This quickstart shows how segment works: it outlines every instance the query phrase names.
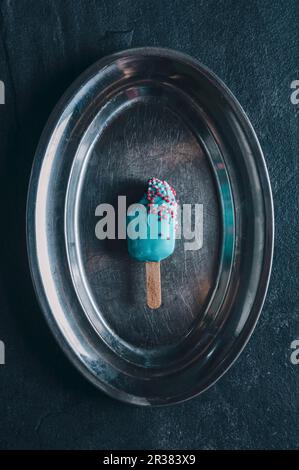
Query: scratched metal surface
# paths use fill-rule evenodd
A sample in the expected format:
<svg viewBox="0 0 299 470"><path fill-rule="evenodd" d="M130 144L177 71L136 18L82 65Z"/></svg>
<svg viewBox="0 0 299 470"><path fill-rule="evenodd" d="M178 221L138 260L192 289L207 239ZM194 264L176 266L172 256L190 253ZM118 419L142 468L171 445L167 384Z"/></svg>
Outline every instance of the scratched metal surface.
<svg viewBox="0 0 299 470"><path fill-rule="evenodd" d="M179 109L175 115L166 105L156 103L154 99L146 102L139 101L116 117L99 138L90 158L83 185L79 219L80 238L82 242L82 258L87 280L97 305L98 315L102 315L108 324L120 337L137 347L151 348L173 343L188 334L195 320L201 316L214 286L218 270L220 210L217 198L216 187L210 164L199 143L179 116ZM139 201L144 191L146 182L151 175L168 180L176 189L181 204L204 204L204 243L202 249L195 251L184 251L184 240L177 240L175 254L161 263L163 304L157 312L151 311L146 305L145 280L145 265L129 258L125 240L97 240L94 231L96 220L95 209L99 203L111 203L117 209L117 195L126 195L128 204Z"/></svg>

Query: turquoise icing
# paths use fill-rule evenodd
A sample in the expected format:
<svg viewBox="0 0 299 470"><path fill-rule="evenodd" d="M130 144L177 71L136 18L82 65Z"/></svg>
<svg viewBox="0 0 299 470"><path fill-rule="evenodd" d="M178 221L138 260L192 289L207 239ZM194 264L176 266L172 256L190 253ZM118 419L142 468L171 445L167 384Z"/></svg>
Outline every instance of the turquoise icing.
<svg viewBox="0 0 299 470"><path fill-rule="evenodd" d="M139 261L160 261L168 257L174 252L175 246L175 237L177 206L176 195L175 191L168 183L157 178L151 178L148 182L147 190L144 195L135 208L129 208L127 219L127 232L128 251L131 257ZM137 237L132 240L132 236Z"/></svg>

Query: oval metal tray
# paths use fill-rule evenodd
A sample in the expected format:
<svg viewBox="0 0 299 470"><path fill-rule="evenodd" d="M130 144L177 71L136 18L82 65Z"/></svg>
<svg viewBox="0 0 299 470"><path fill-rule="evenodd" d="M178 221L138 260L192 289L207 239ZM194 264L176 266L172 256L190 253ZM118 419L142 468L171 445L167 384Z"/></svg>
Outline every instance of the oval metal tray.
<svg viewBox="0 0 299 470"><path fill-rule="evenodd" d="M44 314L58 342L71 360L90 381L113 397L135 404L155 405L179 402L201 393L219 378L235 360L246 343L256 323L265 297L271 268L273 245L273 212L271 190L262 151L248 119L236 99L216 76L191 57L169 50L145 48L125 51L100 60L84 73L65 94L51 116L40 141L33 167L29 191L27 213L27 241L33 281ZM203 203L203 247L196 251L185 251L183 241L178 241L175 253L161 264L163 303L158 311L149 311L145 301L144 265L129 259L124 240L98 240L95 235L95 209L99 203L115 204L119 195L126 195L128 203L137 202L149 176L167 179L176 189L182 204Z"/></svg>

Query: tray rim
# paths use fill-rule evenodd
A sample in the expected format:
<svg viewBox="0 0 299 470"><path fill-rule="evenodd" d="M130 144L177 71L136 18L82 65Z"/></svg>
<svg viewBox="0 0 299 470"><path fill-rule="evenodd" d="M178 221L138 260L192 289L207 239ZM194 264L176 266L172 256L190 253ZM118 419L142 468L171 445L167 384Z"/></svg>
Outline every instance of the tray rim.
<svg viewBox="0 0 299 470"><path fill-rule="evenodd" d="M263 308L269 285L273 261L275 225L274 220L274 206L271 185L264 155L255 131L249 119L239 101L221 79L212 71L198 60L187 54L169 48L155 47L138 47L124 50L111 54L100 59L87 68L84 72L80 74L64 93L55 106L48 119L41 135L34 157L28 188L26 208L26 233L27 253L32 281L38 302L45 318L57 342L71 362L84 377L109 396L129 404L151 406L168 406L189 400L201 394L217 382L233 365L237 360L251 337ZM196 67L209 78L213 80L213 84L225 94L238 117L242 121L250 134L250 138L256 146L259 155L258 162L263 189L263 198L267 220L265 224L265 240L264 259L260 277L260 281L250 315L251 325L242 336L237 339L229 355L221 364L221 371L215 374L216 378L208 383L198 392L180 399L161 403L155 403L141 400L137 397L100 381L90 373L68 344L55 321L46 295L44 291L43 284L38 266L38 262L35 233L32 229L35 221L35 197L39 172L47 144L59 117L78 89L78 85L83 83L87 78L91 78L92 74L112 62L125 56L132 56L136 54L146 56L157 56L178 59Z"/></svg>

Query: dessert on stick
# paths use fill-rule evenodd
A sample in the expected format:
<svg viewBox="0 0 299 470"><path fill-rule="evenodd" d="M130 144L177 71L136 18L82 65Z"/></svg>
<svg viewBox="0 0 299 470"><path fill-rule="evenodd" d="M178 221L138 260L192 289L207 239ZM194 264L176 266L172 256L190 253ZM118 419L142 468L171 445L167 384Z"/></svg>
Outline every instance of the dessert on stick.
<svg viewBox="0 0 299 470"><path fill-rule="evenodd" d="M176 193L170 184L165 181L153 177L148 180L147 190L138 204L135 204L129 207L127 220L128 230L128 251L131 257L135 259L146 263L146 273L147 303L150 308L155 309L160 307L161 303L161 285L160 262L172 254L175 248L175 237L177 210L177 206Z"/></svg>

